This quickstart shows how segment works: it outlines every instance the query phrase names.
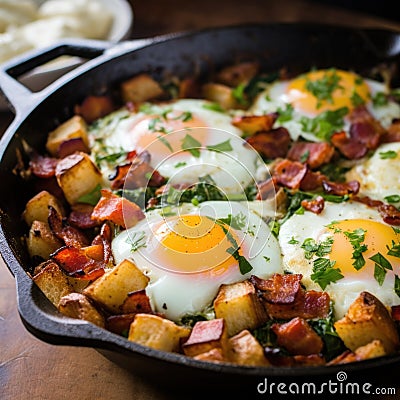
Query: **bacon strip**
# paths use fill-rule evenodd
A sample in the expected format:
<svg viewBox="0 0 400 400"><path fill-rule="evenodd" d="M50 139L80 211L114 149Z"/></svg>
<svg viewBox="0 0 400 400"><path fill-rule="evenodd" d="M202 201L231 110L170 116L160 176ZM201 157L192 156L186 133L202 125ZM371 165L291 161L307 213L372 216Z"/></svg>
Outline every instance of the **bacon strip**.
<svg viewBox="0 0 400 400"><path fill-rule="evenodd" d="M252 276L250 280L259 292L260 297L263 301L268 314L271 318L282 319L291 319L297 317L306 319L319 318L324 318L329 314L330 306L330 298L328 293L324 292L319 292L311 290L307 291L302 288L300 284L302 274L290 274L284 275L275 273L272 277L266 280Z"/></svg>
<svg viewBox="0 0 400 400"><path fill-rule="evenodd" d="M382 143L395 142L400 142L400 120L394 120L390 126L388 127L387 132L382 135L381 137L381 141Z"/></svg>
<svg viewBox="0 0 400 400"><path fill-rule="evenodd" d="M101 228L100 233L93 239L92 244L93 245L101 245L102 249L103 256L102 257L104 261L106 264L112 261L113 257L111 245L112 239L112 233L111 228L108 223L104 223Z"/></svg>
<svg viewBox="0 0 400 400"><path fill-rule="evenodd" d="M55 172L58 161L58 159L39 155L37 153L33 153L30 158L29 165L32 172L36 177L43 178L50 178L55 176Z"/></svg>
<svg viewBox="0 0 400 400"><path fill-rule="evenodd" d="M58 264L69 276L86 280L90 280L95 279L104 274L104 262L101 260L97 260L88 256L90 254L96 254L98 249L94 249L95 251L91 252L92 246L85 248L79 248L71 246L66 246L59 249L51 256L52 260Z"/></svg>
<svg viewBox="0 0 400 400"><path fill-rule="evenodd" d="M94 208L91 204L78 203L78 204L72 206L72 209L68 217L68 223L73 226L79 229L90 229L99 226L99 222L95 221L91 219L91 215Z"/></svg>
<svg viewBox="0 0 400 400"><path fill-rule="evenodd" d="M273 198L276 194L276 183L274 178L270 178L266 180L258 183L257 186L258 192L257 190L256 200L265 200L271 198Z"/></svg>
<svg viewBox="0 0 400 400"><path fill-rule="evenodd" d="M343 183L335 182L324 180L322 183L325 193L330 194L341 196L352 194L356 194L359 192L360 184L359 182L355 180Z"/></svg>
<svg viewBox="0 0 400 400"><path fill-rule="evenodd" d="M368 148L362 143L354 139L347 136L346 132L342 131L334 133L331 137L331 142L340 152L344 156L349 159L359 159L365 156L368 150Z"/></svg>
<svg viewBox="0 0 400 400"><path fill-rule="evenodd" d="M376 208L382 217L383 221L391 225L400 226L400 211L396 207L392 205L386 204L379 200L372 199L367 196L359 197L361 196L353 196L353 200L360 202L370 207Z"/></svg>
<svg viewBox="0 0 400 400"><path fill-rule="evenodd" d="M79 229L69 225L63 219L61 215L57 211L53 206L49 206L49 212L48 221L50 228L55 235L68 246L73 246L78 248L86 246L90 243L89 242L85 234Z"/></svg>
<svg viewBox="0 0 400 400"><path fill-rule="evenodd" d="M306 174L308 169L307 165L294 161L283 159L274 166L272 174L277 183L283 186L287 187L291 189L299 189L300 185Z"/></svg>
<svg viewBox="0 0 400 400"><path fill-rule="evenodd" d="M97 221L110 221L124 228L132 227L139 221L143 219L145 216L143 212L138 205L122 197L117 196L107 189L101 189L101 198L93 210L91 218Z"/></svg>
<svg viewBox="0 0 400 400"><path fill-rule="evenodd" d="M278 345L283 347L289 351L292 355L306 355L317 354L321 352L323 348L323 341L319 336L304 319L297 317L286 323L280 324L273 324L271 327L272 331L277 335L277 341Z"/></svg>
<svg viewBox="0 0 400 400"><path fill-rule="evenodd" d="M324 199L322 196L318 196L315 199L311 200L302 200L301 205L303 208L316 214L320 214L323 211L325 203Z"/></svg>
<svg viewBox="0 0 400 400"><path fill-rule="evenodd" d="M324 142L319 143L303 142L295 142L290 149L287 155L287 158L293 161L306 162L311 169L316 169L327 163L329 163L334 153L334 147L328 143Z"/></svg>
<svg viewBox="0 0 400 400"><path fill-rule="evenodd" d="M289 133L287 129L283 127L279 127L268 131L260 131L251 136L246 139L246 142L254 148L258 152L267 159L273 159L281 157L285 157L288 151L291 140Z"/></svg>

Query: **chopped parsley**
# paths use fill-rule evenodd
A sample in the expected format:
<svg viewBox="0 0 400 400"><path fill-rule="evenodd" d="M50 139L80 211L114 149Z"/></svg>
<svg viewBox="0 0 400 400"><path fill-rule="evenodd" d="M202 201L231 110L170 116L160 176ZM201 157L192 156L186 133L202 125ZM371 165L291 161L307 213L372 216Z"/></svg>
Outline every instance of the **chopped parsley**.
<svg viewBox="0 0 400 400"><path fill-rule="evenodd" d="M388 105L388 98L386 94L382 92L377 92L372 98L373 105L376 107L385 106L387 103Z"/></svg>
<svg viewBox="0 0 400 400"><path fill-rule="evenodd" d="M396 195L398 194L394 195L391 195L384 197L385 198L383 199L389 203L396 203L400 202L400 195Z"/></svg>
<svg viewBox="0 0 400 400"><path fill-rule="evenodd" d="M338 281L344 277L341 273L340 269L334 267L336 262L325 258L319 258L313 260L313 272L310 277L316 283L320 286L323 291L330 283Z"/></svg>
<svg viewBox="0 0 400 400"><path fill-rule="evenodd" d="M101 186L99 183L93 190L86 194L78 198L77 202L80 203L90 204L90 205L94 206L97 204L101 197Z"/></svg>
<svg viewBox="0 0 400 400"><path fill-rule="evenodd" d="M219 103L211 102L207 102L202 105L202 107L205 109L217 112L224 113L225 113L225 111Z"/></svg>
<svg viewBox="0 0 400 400"><path fill-rule="evenodd" d="M319 243L318 243L312 238L308 238L304 240L303 244L301 246L302 249L304 249L306 259L311 259L315 256L320 257L322 257L330 253L332 249L333 241L333 237L329 237Z"/></svg>
<svg viewBox="0 0 400 400"><path fill-rule="evenodd" d="M144 230L139 232L135 232L132 234L128 235L128 237L126 240L127 243L131 245L131 247L130 251L132 252L136 252L139 248L146 247L146 238Z"/></svg>
<svg viewBox="0 0 400 400"><path fill-rule="evenodd" d="M332 135L334 133L341 130L344 125L344 118L346 114L348 114L349 110L346 106L333 111L329 110L323 112L314 118L304 117L306 116L301 117L300 122L301 123L303 132L309 132L313 134L318 138L328 141Z"/></svg>
<svg viewBox="0 0 400 400"><path fill-rule="evenodd" d="M311 93L316 97L317 101L317 108L321 107L323 102L326 101L332 104L333 102L332 93L338 89L343 89L343 87L339 84L340 78L335 69L330 69L324 74L322 78L314 80L306 79L305 89Z"/></svg>
<svg viewBox="0 0 400 400"><path fill-rule="evenodd" d="M286 122L291 120L293 116L293 112L294 110L293 106L290 103L286 104L286 109L279 107L277 111L279 115L277 119L277 122L280 123Z"/></svg>
<svg viewBox="0 0 400 400"><path fill-rule="evenodd" d="M179 162L175 164L174 167L175 168L179 168L187 165L187 163L185 162Z"/></svg>
<svg viewBox="0 0 400 400"><path fill-rule="evenodd" d="M379 152L379 155L381 159L393 159L397 158L397 152L393 150L389 150L385 152Z"/></svg>
<svg viewBox="0 0 400 400"><path fill-rule="evenodd" d="M364 243L366 230L362 229L363 228L359 228L352 231L344 231L343 234L348 238L351 245L352 245L353 249L352 259L354 260L352 264L356 270L360 270L365 264L365 260L362 253L368 250L368 246Z"/></svg>
<svg viewBox="0 0 400 400"><path fill-rule="evenodd" d="M353 90L352 94L350 99L353 106L356 107L361 105L365 103L364 99L355 91L357 90Z"/></svg>
<svg viewBox="0 0 400 400"><path fill-rule="evenodd" d="M382 286L383 282L384 282L387 270L392 270L392 266L390 262L380 253L379 252L374 255L368 258L373 261L374 261L375 265L374 270L374 277L380 286Z"/></svg>
<svg viewBox="0 0 400 400"><path fill-rule="evenodd" d="M241 84L240 84L232 90L232 95L239 105L246 106L248 105L248 100L245 91L246 85L247 84L243 83Z"/></svg>
<svg viewBox="0 0 400 400"><path fill-rule="evenodd" d="M192 136L188 134L187 133L182 142L182 147L181 145L182 150L189 151L194 157L198 158L200 157L200 153L201 143L196 139Z"/></svg>
<svg viewBox="0 0 400 400"><path fill-rule="evenodd" d="M399 276L395 274L394 290L398 297L399 296L400 298L400 280Z"/></svg>
<svg viewBox="0 0 400 400"><path fill-rule="evenodd" d="M232 151L233 149L230 143L230 139L228 139L225 141L214 145L210 145L206 146L207 149L211 151L222 152L228 151Z"/></svg>
<svg viewBox="0 0 400 400"><path fill-rule="evenodd" d="M392 247L386 246L388 250L387 255L393 256L399 258L400 258L400 243L395 243L392 239Z"/></svg>
<svg viewBox="0 0 400 400"><path fill-rule="evenodd" d="M238 230L242 230L244 229L246 225L247 217L241 212L240 211L237 215L233 216L230 214L225 218L219 218L218 220L233 228L234 229Z"/></svg>

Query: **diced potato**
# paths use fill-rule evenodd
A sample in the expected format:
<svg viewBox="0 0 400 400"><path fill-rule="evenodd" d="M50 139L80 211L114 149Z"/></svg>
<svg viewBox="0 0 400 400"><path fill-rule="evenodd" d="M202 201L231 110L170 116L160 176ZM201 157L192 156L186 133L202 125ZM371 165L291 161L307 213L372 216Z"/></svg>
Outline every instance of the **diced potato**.
<svg viewBox="0 0 400 400"><path fill-rule="evenodd" d="M214 348L204 353L199 354L193 357L195 359L204 361L215 362L225 362L226 360L222 352L222 348Z"/></svg>
<svg viewBox="0 0 400 400"><path fill-rule="evenodd" d="M236 87L240 84L246 83L252 79L259 71L259 63L255 62L241 62L241 63L230 65L221 69L217 75L217 79L219 82L232 87Z"/></svg>
<svg viewBox="0 0 400 400"><path fill-rule="evenodd" d="M122 312L122 307L130 292L138 291L143 289L147 286L149 279L134 263L126 259L120 263L110 271L109 271L97 279L86 288L83 293L103 306L110 311L117 314Z"/></svg>
<svg viewBox="0 0 400 400"><path fill-rule="evenodd" d="M184 353L189 356L193 357L199 354L207 352L215 348L221 348L224 357L228 352L229 345L227 331L225 323L223 319L214 319L207 321L200 321L195 324L188 340L182 346Z"/></svg>
<svg viewBox="0 0 400 400"><path fill-rule="evenodd" d="M48 218L49 212L48 207L51 206L56 209L56 210L60 215L64 215L64 211L62 206L56 197L48 192L43 190L30 199L26 204L25 209L23 213L23 218L29 227L35 221L48 222Z"/></svg>
<svg viewBox="0 0 400 400"><path fill-rule="evenodd" d="M59 148L62 143L68 140L75 138L81 138L84 144L89 148L89 144L87 130L87 125L85 121L81 116L76 115L74 116L57 127L56 129L49 133L47 141L46 146L47 151L53 156L57 157Z"/></svg>
<svg viewBox="0 0 400 400"><path fill-rule="evenodd" d="M63 245L63 244L55 235L51 230L48 223L40 221L33 221L26 242L29 254L32 257L38 256L45 260L47 260L51 254Z"/></svg>
<svg viewBox="0 0 400 400"><path fill-rule="evenodd" d="M362 360L374 358L386 355L387 354L385 350L384 346L381 340L373 340L373 341L367 344L356 349L355 352L356 355L359 360Z"/></svg>
<svg viewBox="0 0 400 400"><path fill-rule="evenodd" d="M143 102L159 97L164 94L164 91L158 82L153 79L150 75L143 73L123 82L121 85L121 89L122 97L125 102L129 102L138 103Z"/></svg>
<svg viewBox="0 0 400 400"><path fill-rule="evenodd" d="M230 347L228 359L231 362L242 365L265 366L270 365L264 354L264 349L251 333L247 330L240 331L241 332L229 339Z"/></svg>
<svg viewBox="0 0 400 400"><path fill-rule="evenodd" d="M44 265L39 273L33 277L33 280L50 301L52 302L55 307L58 307L59 302L62 297L72 293L72 287L70 286L68 278L63 272L57 264L51 261L47 261Z"/></svg>
<svg viewBox="0 0 400 400"><path fill-rule="evenodd" d="M362 346L366 345L374 340L380 340L387 354L393 353L399 347L399 338L395 324L391 317L389 312L379 299L367 292L362 292L351 305L345 317L336 322L334 326L339 336L347 347L353 351Z"/></svg>
<svg viewBox="0 0 400 400"><path fill-rule="evenodd" d="M267 131L271 130L274 123L277 118L276 114L267 114L258 116L254 115L247 115L234 117L232 121L232 125L236 126L245 133L249 135L252 135L257 132L262 131Z"/></svg>
<svg viewBox="0 0 400 400"><path fill-rule="evenodd" d="M66 295L61 298L58 304L58 310L63 314L69 317L84 320L92 323L98 326L103 327L105 326L105 321L104 317L89 300L85 295L78 293L71 293Z"/></svg>
<svg viewBox="0 0 400 400"><path fill-rule="evenodd" d="M202 94L204 98L208 100L216 103L226 110L234 108L240 108L239 104L234 97L232 88L222 84L216 83L207 83L202 86Z"/></svg>
<svg viewBox="0 0 400 400"><path fill-rule="evenodd" d="M228 336L232 336L244 329L253 329L265 323L268 318L266 311L258 298L254 286L247 280L245 281L231 284L221 285L218 293L214 301L214 306L216 318L224 318L227 329Z"/></svg>
<svg viewBox="0 0 400 400"><path fill-rule="evenodd" d="M136 314L135 318L130 327L128 339L132 341L155 349L172 352L179 352L181 342L189 336L190 332L189 328L179 326L167 319L151 314Z"/></svg>
<svg viewBox="0 0 400 400"><path fill-rule="evenodd" d="M61 160L57 165L56 170L56 175L57 181L63 192L68 203L72 205L79 202L79 199L83 196L93 191L96 187L102 183L102 175L97 167L86 153L80 152L70 155Z"/></svg>

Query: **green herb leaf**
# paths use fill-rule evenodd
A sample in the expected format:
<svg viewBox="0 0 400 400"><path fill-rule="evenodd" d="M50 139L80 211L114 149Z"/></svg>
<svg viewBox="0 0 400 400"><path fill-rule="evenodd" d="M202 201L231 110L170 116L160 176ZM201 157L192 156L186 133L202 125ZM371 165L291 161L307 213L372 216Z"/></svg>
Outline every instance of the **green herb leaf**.
<svg viewBox="0 0 400 400"><path fill-rule="evenodd" d="M243 84L240 84L232 90L232 95L235 99L240 105L246 106L248 105L248 101L246 96L245 91L246 84L245 83L241 83Z"/></svg>
<svg viewBox="0 0 400 400"><path fill-rule="evenodd" d="M392 239L392 247L386 246L388 250L387 255L390 255L395 257L400 258L400 243L395 243Z"/></svg>
<svg viewBox="0 0 400 400"><path fill-rule="evenodd" d="M375 262L374 275L374 277L381 287L385 279L387 269L388 270L392 270L392 266L390 262L380 253L379 252L374 255L368 258L371 260Z"/></svg>
<svg viewBox="0 0 400 400"><path fill-rule="evenodd" d="M192 136L188 134L187 133L182 142L182 147L181 145L182 150L189 151L194 157L198 158L200 157L200 153L201 143L198 141Z"/></svg>
<svg viewBox="0 0 400 400"><path fill-rule="evenodd" d="M220 104L213 102L207 102L202 105L203 108L206 109L217 112L224 113L225 113L225 111Z"/></svg>
<svg viewBox="0 0 400 400"><path fill-rule="evenodd" d="M326 258L317 258L313 263L313 272L310 277L316 283L320 286L323 291L330 283L338 281L344 277L341 273L340 269L334 268L335 262L330 260Z"/></svg>
<svg viewBox="0 0 400 400"><path fill-rule="evenodd" d="M222 152L228 152L233 150L233 149L230 143L230 139L228 139L225 141L214 145L210 145L206 146L207 149L211 151Z"/></svg>
<svg viewBox="0 0 400 400"><path fill-rule="evenodd" d="M90 205L94 206L97 204L101 197L101 186L99 183L92 191L78 198L77 202L80 203L90 204Z"/></svg>
<svg viewBox="0 0 400 400"><path fill-rule="evenodd" d="M388 195L390 196L385 196L384 199L386 201L389 203L396 203L400 202L400 195Z"/></svg>
<svg viewBox="0 0 400 400"><path fill-rule="evenodd" d="M394 289L395 293L400 297L400 280L399 276L395 274Z"/></svg>
<svg viewBox="0 0 400 400"><path fill-rule="evenodd" d="M232 217L232 214L228 214L227 218L219 218L218 221L220 221L233 228L238 230L242 230L246 227L247 218L242 212L238 212L240 213Z"/></svg>
<svg viewBox="0 0 400 400"><path fill-rule="evenodd" d="M136 252L139 248L144 247L146 247L146 238L144 230L139 232L131 233L126 240L127 243L131 245L131 247L130 251L132 252Z"/></svg>
<svg viewBox="0 0 400 400"><path fill-rule="evenodd" d="M168 140L164 137L160 135L157 136L157 137L161 142L162 143L172 152L173 152L173 149L171 145Z"/></svg>
<svg viewBox="0 0 400 400"><path fill-rule="evenodd" d="M293 116L294 109L292 105L288 103L285 109L279 107L277 111L279 115L277 119L277 122L280 123L286 122L292 120Z"/></svg>
<svg viewBox="0 0 400 400"><path fill-rule="evenodd" d="M362 229L363 228L359 228L352 231L346 231L342 233L348 238L351 245L352 245L353 249L352 259L354 260L352 265L356 270L360 270L365 264L365 260L362 254L363 253L368 250L367 245L363 244L365 237L366 230Z"/></svg>
<svg viewBox="0 0 400 400"><path fill-rule="evenodd" d="M353 106L356 107L361 105L365 103L364 99L355 91L357 90L353 90L352 94L350 99Z"/></svg>
<svg viewBox="0 0 400 400"><path fill-rule="evenodd" d="M310 155L310 151L308 150L306 151L301 155L300 160L301 163L305 163L308 159Z"/></svg>
<svg viewBox="0 0 400 400"><path fill-rule="evenodd" d="M297 244L300 242L293 237L295 236L292 236L290 240L289 239L288 244Z"/></svg>
<svg viewBox="0 0 400 400"><path fill-rule="evenodd" d="M379 152L379 155L381 159L393 159L397 158L397 152L393 150L389 150L385 152Z"/></svg>
<svg viewBox="0 0 400 400"><path fill-rule="evenodd" d="M384 106L388 104L388 99L387 95L383 92L377 92L372 98L373 105L376 107L379 107Z"/></svg>
<svg viewBox="0 0 400 400"><path fill-rule="evenodd" d="M175 164L174 167L175 168L179 168L187 165L187 163L185 162L179 162Z"/></svg>

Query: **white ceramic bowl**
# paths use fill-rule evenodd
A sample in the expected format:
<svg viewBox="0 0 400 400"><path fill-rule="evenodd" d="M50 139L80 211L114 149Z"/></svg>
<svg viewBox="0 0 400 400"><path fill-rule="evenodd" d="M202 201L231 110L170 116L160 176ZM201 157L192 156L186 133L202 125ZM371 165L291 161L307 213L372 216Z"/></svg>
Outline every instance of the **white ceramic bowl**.
<svg viewBox="0 0 400 400"><path fill-rule="evenodd" d="M61 58L40 66L20 77L19 80L32 91L39 91L64 74L74 68L83 61L76 57L63 56ZM131 7L127 0L96 0L103 5L106 10L112 13L113 17L113 21L108 36L103 40L116 43L129 38L133 23L133 12ZM6 102L0 99L0 110L7 108ZM40 5L46 0L35 0ZM28 52L23 55L30 54Z"/></svg>

